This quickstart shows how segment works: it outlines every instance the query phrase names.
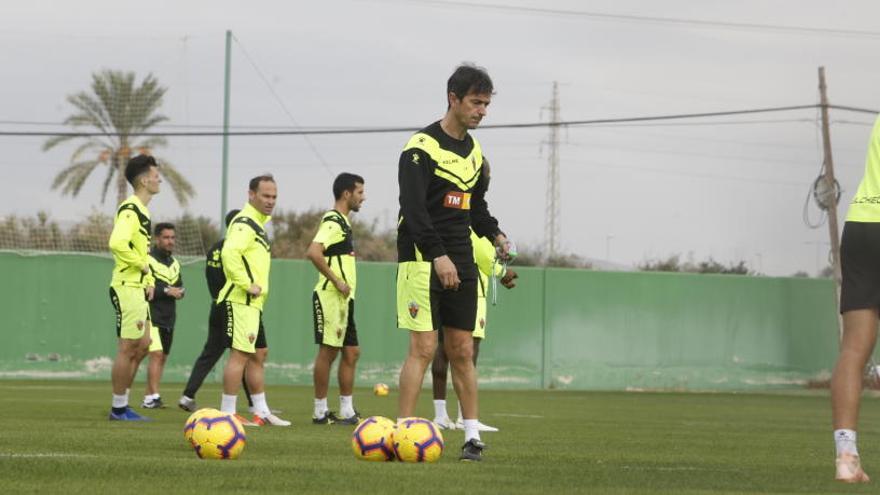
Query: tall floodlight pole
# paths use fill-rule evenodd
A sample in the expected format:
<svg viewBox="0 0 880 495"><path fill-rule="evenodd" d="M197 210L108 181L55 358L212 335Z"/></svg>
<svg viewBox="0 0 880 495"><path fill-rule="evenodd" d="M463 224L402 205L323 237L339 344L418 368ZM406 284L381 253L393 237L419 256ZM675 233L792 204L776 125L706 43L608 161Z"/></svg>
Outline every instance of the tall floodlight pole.
<svg viewBox="0 0 880 495"><path fill-rule="evenodd" d="M231 66L231 52L232 34L231 30L226 30L225 57L224 99L223 127L222 150L221 198L221 206L220 221L221 231L224 230L225 220L224 221L227 210L228 182L228 172L229 138L230 94Z"/></svg>
<svg viewBox="0 0 880 495"><path fill-rule="evenodd" d="M548 168L546 193L545 228L545 240L547 247L548 258L554 256L557 252L559 245L560 197L559 180L560 180L558 155L560 111L558 96L558 83L554 81L553 86L553 96L549 107L550 115L550 126Z"/></svg>

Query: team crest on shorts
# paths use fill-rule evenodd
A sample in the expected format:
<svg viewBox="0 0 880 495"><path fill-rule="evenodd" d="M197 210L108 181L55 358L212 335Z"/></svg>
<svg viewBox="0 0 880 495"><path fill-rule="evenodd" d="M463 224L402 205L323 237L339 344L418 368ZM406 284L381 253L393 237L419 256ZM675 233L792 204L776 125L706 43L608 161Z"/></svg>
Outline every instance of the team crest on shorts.
<svg viewBox="0 0 880 495"><path fill-rule="evenodd" d="M408 308L410 314L412 318L416 318L420 309L418 304L414 301L409 303Z"/></svg>
<svg viewBox="0 0 880 495"><path fill-rule="evenodd" d="M481 329L485 328L485 320L484 318L480 318L479 323Z"/></svg>
<svg viewBox="0 0 880 495"><path fill-rule="evenodd" d="M255 334L251 333L247 335L249 336L248 337L249 343L253 344L254 343L256 338Z"/></svg>
<svg viewBox="0 0 880 495"><path fill-rule="evenodd" d="M338 327L336 333L337 338L342 338L343 333L343 329L340 327Z"/></svg>

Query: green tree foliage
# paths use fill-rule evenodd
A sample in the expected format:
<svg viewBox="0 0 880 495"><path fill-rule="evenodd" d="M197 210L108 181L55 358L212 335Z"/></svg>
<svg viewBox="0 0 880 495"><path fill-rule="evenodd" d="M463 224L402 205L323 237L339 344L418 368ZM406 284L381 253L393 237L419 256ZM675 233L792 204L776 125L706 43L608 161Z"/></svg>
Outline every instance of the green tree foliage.
<svg viewBox="0 0 880 495"><path fill-rule="evenodd" d="M138 153L151 154L153 149L168 145L166 139L160 136L140 136L155 126L169 119L158 113L166 91L150 73L138 86L133 72L106 70L98 73L93 73L90 91L82 91L67 97L67 102L73 106L76 112L65 119L64 124L72 127L73 131L84 131L107 133L101 137L66 135L51 137L41 147L46 151L68 141L75 140L79 143L70 157L70 164L56 175L52 184L52 190L60 190L62 195L77 196L88 178L99 166L106 169L100 201L104 202L111 187L115 190L117 202L123 201L127 195L127 184L124 174L125 165L130 158ZM193 187L171 163L157 157L160 164L160 173L181 205L186 205L195 194Z"/></svg>
<svg viewBox="0 0 880 495"><path fill-rule="evenodd" d="M697 273L731 274L748 275L759 275L750 269L745 261L732 262L728 264L724 264L715 260L711 257L707 260L697 262L692 260L681 262L680 255L670 255L667 259L648 260L638 265L638 270L643 271L680 272Z"/></svg>

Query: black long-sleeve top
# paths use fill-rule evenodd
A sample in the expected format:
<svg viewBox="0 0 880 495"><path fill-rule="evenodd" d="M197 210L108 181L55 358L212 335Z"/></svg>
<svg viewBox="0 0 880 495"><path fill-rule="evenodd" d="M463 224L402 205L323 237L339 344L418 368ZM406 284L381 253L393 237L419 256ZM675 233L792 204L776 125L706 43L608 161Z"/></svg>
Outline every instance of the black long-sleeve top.
<svg viewBox="0 0 880 495"><path fill-rule="evenodd" d="M490 214L485 197L489 181L489 168L478 142L468 133L463 140L455 139L443 132L439 120L412 136L400 156L398 180L400 191L399 201L400 207L397 246L399 261L428 261L447 254L456 265L461 275L476 276L470 237L470 227L479 235L493 239L500 233L497 220Z"/></svg>

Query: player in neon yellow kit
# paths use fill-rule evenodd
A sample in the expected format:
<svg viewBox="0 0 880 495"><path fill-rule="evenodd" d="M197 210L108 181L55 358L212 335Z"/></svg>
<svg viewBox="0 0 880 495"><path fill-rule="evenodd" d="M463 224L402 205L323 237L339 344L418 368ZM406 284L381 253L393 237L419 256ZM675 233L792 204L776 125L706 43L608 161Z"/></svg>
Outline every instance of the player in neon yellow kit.
<svg viewBox="0 0 880 495"><path fill-rule="evenodd" d="M151 274L148 259L151 237L151 226L150 213L147 206L154 195L158 194L161 181L158 171L158 164L152 156L138 155L126 164L125 177L134 189L134 194L121 203L117 210L109 245L114 261L110 290L110 298L116 313L116 331L118 339L118 348L111 374L113 394L109 420L144 421L150 420L133 411L128 404L130 387L139 364L146 355L151 341L149 303L153 296L154 280Z"/></svg>
<svg viewBox="0 0 880 495"><path fill-rule="evenodd" d="M358 212L364 199L364 179L356 174L342 173L334 180L333 191L335 200L334 208L323 215L318 231L307 251L306 256L320 273L314 290L312 303L314 320L315 342L319 345L314 364L313 380L315 389L313 423L318 424L335 423L353 425L360 421L353 405L353 390L356 365L360 351L354 314L356 285L356 274L354 240L349 216L350 212ZM338 416L329 410L327 403L330 369L341 349L342 358L338 368L338 377L340 392L340 407Z"/></svg>
<svg viewBox="0 0 880 495"><path fill-rule="evenodd" d="M842 277L840 306L843 322L843 332L839 357L832 376L831 387L834 436L837 456L836 463L836 479L845 482L868 482L869 478L862 468L856 444L856 432L864 371L876 343L880 305L880 200L880 117L873 127L868 149L864 176L850 205L843 231L840 252Z"/></svg>

